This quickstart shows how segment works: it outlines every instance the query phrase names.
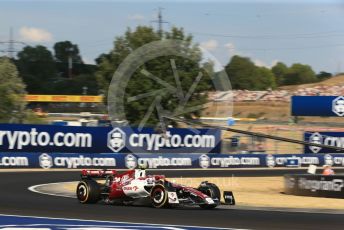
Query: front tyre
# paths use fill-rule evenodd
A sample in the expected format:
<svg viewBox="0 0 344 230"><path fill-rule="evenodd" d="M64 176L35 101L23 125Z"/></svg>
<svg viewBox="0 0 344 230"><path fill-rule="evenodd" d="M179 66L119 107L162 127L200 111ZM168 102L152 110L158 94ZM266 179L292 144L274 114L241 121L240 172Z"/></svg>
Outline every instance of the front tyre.
<svg viewBox="0 0 344 230"><path fill-rule="evenodd" d="M92 180L83 180L79 182L77 186L76 193L77 197L81 204L82 203L95 203L100 200L100 187L98 183L96 181Z"/></svg>
<svg viewBox="0 0 344 230"><path fill-rule="evenodd" d="M151 190L151 196L152 206L156 208L168 207L168 193L164 186L157 184L159 185L155 185Z"/></svg>
<svg viewBox="0 0 344 230"><path fill-rule="evenodd" d="M216 185L212 183L206 183L206 185L205 186L201 186L197 189L200 191L204 194L205 194L214 200L214 199L216 200L217 199L219 203L221 198L221 194L220 190L217 185ZM215 208L218 204L216 203L214 204L201 204L200 207L204 209L211 209Z"/></svg>

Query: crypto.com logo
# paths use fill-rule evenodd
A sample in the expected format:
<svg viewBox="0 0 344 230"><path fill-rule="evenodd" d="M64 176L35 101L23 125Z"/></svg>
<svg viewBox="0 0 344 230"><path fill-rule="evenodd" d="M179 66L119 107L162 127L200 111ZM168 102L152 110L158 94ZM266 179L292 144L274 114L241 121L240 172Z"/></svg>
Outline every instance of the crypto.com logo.
<svg viewBox="0 0 344 230"><path fill-rule="evenodd" d="M342 96L340 96L336 98L332 101L332 111L339 116L344 116L344 97Z"/></svg>
<svg viewBox="0 0 344 230"><path fill-rule="evenodd" d="M108 139L107 143L108 147L109 148L114 152L118 152L124 148L125 147L126 135L124 131L122 129L118 128L114 128L113 130L108 133Z"/></svg>
<svg viewBox="0 0 344 230"><path fill-rule="evenodd" d="M319 144L323 144L323 137L320 133L316 132L317 133L313 133L309 138L309 142L312 143ZM309 148L313 153L317 153L322 149L321 147L313 146L309 146Z"/></svg>
<svg viewBox="0 0 344 230"><path fill-rule="evenodd" d="M39 165L44 169L51 169L49 168L53 167L53 160L51 156L45 153L44 153L40 155L39 158Z"/></svg>
<svg viewBox="0 0 344 230"><path fill-rule="evenodd" d="M194 96L195 90L204 76L201 70L192 78L194 79L188 90L183 90L182 84L176 64L175 59L170 57L168 65L173 75L174 83L168 82L163 79L156 76L144 68L138 73L144 78L154 81L156 85L160 86L160 89L152 91L144 92L138 95L126 97L126 88L130 81L131 76L148 61L159 58L176 56L179 58L185 59L185 63L196 62L200 64L198 55L190 55L189 52L185 52L185 47L191 47L185 41L177 40L166 39L155 41L144 45L130 53L118 67L113 76L108 92L108 110L112 123L126 121L126 111L125 104L135 102L139 103L144 100L153 99L151 104L147 109L143 117L140 117L139 130L143 128L150 117L155 113L159 119L156 125L157 128L166 131L166 126L164 117L168 116L173 117L180 117L188 113L202 110L215 103L206 103L201 105L189 106L187 102ZM221 108L225 108L220 112L217 105L212 107L213 117L231 117L232 113L232 102L231 85L227 75L224 70L218 72L212 71L207 68L202 68L210 77L215 89L220 89L227 92L227 98L222 101ZM163 97L177 98L179 104L173 109L163 108L161 101ZM221 66L218 60L205 50L198 46L203 58L202 62L210 61L216 66ZM212 93L216 96L216 91Z"/></svg>
<svg viewBox="0 0 344 230"><path fill-rule="evenodd" d="M199 159L199 164L201 168L206 169L210 167L210 158L205 154L204 154L200 156Z"/></svg>
<svg viewBox="0 0 344 230"><path fill-rule="evenodd" d="M127 156L126 154L125 160L125 164L126 168L131 169L133 169L137 167L137 159L134 155L130 154L128 154Z"/></svg>

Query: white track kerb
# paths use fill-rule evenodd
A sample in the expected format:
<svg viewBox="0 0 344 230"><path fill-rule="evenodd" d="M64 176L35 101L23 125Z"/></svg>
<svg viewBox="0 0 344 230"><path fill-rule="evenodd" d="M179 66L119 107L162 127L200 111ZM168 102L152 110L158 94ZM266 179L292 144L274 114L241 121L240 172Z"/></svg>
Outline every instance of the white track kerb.
<svg viewBox="0 0 344 230"><path fill-rule="evenodd" d="M61 197L72 198L76 198L76 195L66 194L58 193L57 191L53 192L49 192L40 190L40 188L47 186L52 186L57 185L57 186L61 185L62 186L66 184L74 183L74 184L78 182L61 182L59 183L52 183L42 184L31 186L28 189L29 191L45 195L48 195Z"/></svg>

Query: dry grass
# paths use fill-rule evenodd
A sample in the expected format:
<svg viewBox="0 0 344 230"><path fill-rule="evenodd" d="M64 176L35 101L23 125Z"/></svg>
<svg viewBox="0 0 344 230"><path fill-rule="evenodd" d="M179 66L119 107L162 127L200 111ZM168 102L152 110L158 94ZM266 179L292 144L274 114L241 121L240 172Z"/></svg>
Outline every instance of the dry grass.
<svg viewBox="0 0 344 230"><path fill-rule="evenodd" d="M340 85L344 85L344 75L340 75L333 77L329 79L325 80L321 82L307 84L297 85L283 86L278 89L290 90L294 90L311 87L320 86L329 86Z"/></svg>
<svg viewBox="0 0 344 230"><path fill-rule="evenodd" d="M290 108L291 106L289 102L273 102L257 101L255 102L237 102L233 103L233 108L227 105L221 105L221 103L214 103L203 111L202 114L203 117L214 117L216 114L219 117L227 117L231 115L236 118L252 118L263 119L267 121L286 121L290 122L292 118ZM323 122L342 123L344 118L340 117L317 117L299 117L299 121L306 122ZM233 110L232 114L227 111L231 111L232 108Z"/></svg>
<svg viewBox="0 0 344 230"><path fill-rule="evenodd" d="M257 101L259 102L240 102L234 103L233 108L233 116L235 117L254 118L265 119L269 119L283 121L288 121L290 116L290 103L282 102L265 102L261 101L261 102Z"/></svg>

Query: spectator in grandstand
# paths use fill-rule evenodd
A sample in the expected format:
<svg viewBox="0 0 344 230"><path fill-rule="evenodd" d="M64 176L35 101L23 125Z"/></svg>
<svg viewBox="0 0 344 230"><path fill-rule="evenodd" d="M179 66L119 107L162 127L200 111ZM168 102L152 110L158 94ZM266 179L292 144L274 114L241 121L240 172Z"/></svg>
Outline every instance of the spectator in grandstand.
<svg viewBox="0 0 344 230"><path fill-rule="evenodd" d="M323 169L324 167L322 175L328 176L329 175L334 175L335 174L333 169L332 169L330 165L325 165L324 164Z"/></svg>

